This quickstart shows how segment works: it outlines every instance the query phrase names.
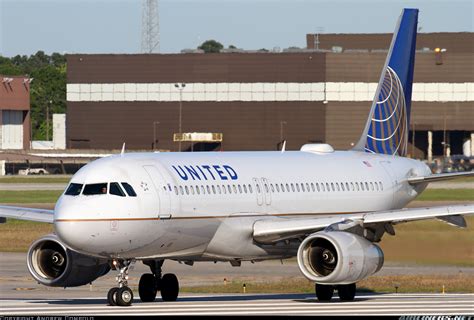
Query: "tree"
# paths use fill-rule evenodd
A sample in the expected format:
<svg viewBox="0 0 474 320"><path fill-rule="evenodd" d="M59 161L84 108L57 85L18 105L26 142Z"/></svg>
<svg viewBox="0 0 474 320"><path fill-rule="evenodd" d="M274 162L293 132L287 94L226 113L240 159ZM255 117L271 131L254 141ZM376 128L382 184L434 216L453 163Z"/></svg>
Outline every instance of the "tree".
<svg viewBox="0 0 474 320"><path fill-rule="evenodd" d="M219 53L221 49L225 48L224 47L221 43L214 40L208 40L204 42L197 48L203 50L204 50L205 53Z"/></svg>
<svg viewBox="0 0 474 320"><path fill-rule="evenodd" d="M12 58L8 58L0 56L0 74L8 76L21 75L33 78L30 87L30 101L32 136L34 140L44 140L46 136L46 131L48 126L46 126L46 108L49 107L49 115L50 123L48 132L48 136L52 138L52 123L51 119L53 113L64 113L66 110L66 60L64 55L58 53L54 53L50 56L41 51L39 51L35 54L30 56L22 56L18 55Z"/></svg>

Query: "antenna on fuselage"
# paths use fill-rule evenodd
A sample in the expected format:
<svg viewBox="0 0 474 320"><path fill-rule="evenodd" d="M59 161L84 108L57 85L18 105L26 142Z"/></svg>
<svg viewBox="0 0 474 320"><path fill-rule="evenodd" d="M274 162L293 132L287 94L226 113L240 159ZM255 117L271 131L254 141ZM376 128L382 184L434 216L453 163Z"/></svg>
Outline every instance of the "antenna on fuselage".
<svg viewBox="0 0 474 320"><path fill-rule="evenodd" d="M122 157L125 152L125 143L124 141L121 151L120 155L121 154Z"/></svg>
<svg viewBox="0 0 474 320"><path fill-rule="evenodd" d="M281 152L282 152L282 153L286 151L286 140L283 141Z"/></svg>

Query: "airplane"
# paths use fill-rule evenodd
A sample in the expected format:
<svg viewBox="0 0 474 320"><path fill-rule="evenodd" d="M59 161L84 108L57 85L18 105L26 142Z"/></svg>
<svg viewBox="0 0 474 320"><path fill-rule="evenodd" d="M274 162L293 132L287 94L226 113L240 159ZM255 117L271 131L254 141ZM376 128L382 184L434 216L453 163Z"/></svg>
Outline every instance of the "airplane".
<svg viewBox="0 0 474 320"><path fill-rule="evenodd" d="M29 249L27 256L28 269L35 280L46 286L73 287L88 284L112 270L117 272L117 286L110 289L107 295L108 304L115 306L130 306L134 298L128 283L128 274L137 260L150 267L150 272L140 276L138 290L141 301L152 302L160 292L163 301L176 301L179 293L179 281L174 273L162 274L164 260L173 260L192 265L196 262L229 262L233 266L240 266L243 261L258 261L296 257L302 275L314 283L318 301L330 301L336 291L341 301L354 301L357 283L382 269L385 255L377 244L385 234L395 235L395 224L434 218L458 227L467 227L463 215L474 214L474 204L405 209L407 204L421 194L430 182L466 176L474 176L474 172L433 174L425 163L406 157L415 53L418 9L404 9L398 21L366 124L358 143L349 151L336 151L328 144L306 144L298 151L178 153L180 152L121 153L93 161L82 168L75 174L52 210L0 206L0 217L37 221L54 224L55 233L36 240Z"/></svg>

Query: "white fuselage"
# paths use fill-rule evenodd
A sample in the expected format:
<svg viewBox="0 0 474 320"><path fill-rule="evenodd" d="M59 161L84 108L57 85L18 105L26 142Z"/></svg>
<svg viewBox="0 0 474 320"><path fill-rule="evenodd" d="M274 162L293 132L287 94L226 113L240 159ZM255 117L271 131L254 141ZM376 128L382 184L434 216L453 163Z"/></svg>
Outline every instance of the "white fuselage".
<svg viewBox="0 0 474 320"><path fill-rule="evenodd" d="M256 244L252 237L253 224L258 220L271 218L292 219L311 216L340 215L342 219L356 213L402 208L422 191L426 185L411 186L407 182L407 177L430 174L429 168L421 162L405 158L351 151L321 153L315 152L289 151L285 152L222 152L200 153L132 153L104 158L90 163L73 176L70 182L84 185L97 183L128 182L138 195L122 197L110 194L69 196L63 194L55 207L55 228L60 238L73 249L91 255L107 257L134 258L169 258L183 260L255 260L288 257L296 254L297 245L290 242L268 246Z"/></svg>

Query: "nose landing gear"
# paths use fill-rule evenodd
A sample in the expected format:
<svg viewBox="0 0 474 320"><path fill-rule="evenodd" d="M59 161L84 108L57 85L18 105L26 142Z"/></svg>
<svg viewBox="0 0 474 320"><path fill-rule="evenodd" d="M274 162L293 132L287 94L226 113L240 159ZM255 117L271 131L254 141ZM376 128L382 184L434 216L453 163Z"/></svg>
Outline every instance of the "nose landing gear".
<svg viewBox="0 0 474 320"><path fill-rule="evenodd" d="M114 268L119 270L119 274L117 275L116 280L118 283L118 287L111 288L107 294L107 298L109 305L114 306L131 306L133 299L133 294L132 290L128 286L128 273L133 267L135 260L124 260L122 261L114 260L112 264L116 267Z"/></svg>

